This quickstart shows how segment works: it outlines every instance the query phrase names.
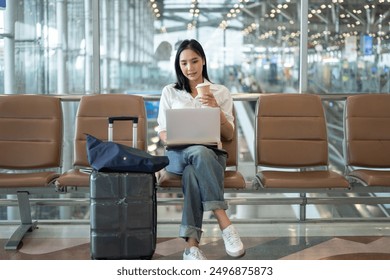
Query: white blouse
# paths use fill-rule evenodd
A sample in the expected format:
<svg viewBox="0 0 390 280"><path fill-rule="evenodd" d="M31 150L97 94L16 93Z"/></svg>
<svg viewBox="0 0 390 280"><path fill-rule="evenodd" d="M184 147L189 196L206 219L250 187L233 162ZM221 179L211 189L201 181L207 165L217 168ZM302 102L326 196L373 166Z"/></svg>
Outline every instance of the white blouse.
<svg viewBox="0 0 390 280"><path fill-rule="evenodd" d="M166 115L165 113L166 109L193 108L201 108L202 104L197 98L192 97L190 93L189 93L184 90L179 90L174 88L174 84L170 84L163 88L160 100L158 116L157 120L158 124L157 132L159 133L166 130ZM210 84L210 90L213 94L215 98L217 103L221 110L225 115L227 120L231 123L234 129L234 118L232 113L233 107L233 100L230 92L225 86L217 84ZM205 83L209 83L209 82L205 80Z"/></svg>

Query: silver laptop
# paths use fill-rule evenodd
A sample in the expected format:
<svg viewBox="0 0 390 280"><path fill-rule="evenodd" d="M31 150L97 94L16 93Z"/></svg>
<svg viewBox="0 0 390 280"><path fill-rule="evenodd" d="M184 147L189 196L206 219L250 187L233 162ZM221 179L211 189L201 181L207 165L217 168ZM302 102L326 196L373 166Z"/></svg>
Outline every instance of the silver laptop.
<svg viewBox="0 0 390 280"><path fill-rule="evenodd" d="M167 132L167 147L196 144L209 145L220 147L221 146L220 135L220 108L184 108L182 109L170 109L166 110Z"/></svg>

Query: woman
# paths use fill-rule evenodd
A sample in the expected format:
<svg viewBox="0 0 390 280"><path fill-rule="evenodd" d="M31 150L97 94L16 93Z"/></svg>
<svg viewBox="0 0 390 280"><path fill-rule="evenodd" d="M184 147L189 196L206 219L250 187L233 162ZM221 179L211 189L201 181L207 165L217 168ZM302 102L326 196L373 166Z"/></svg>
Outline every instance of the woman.
<svg viewBox="0 0 390 280"><path fill-rule="evenodd" d="M223 178L226 165L226 153L200 145L195 145L180 149L169 149L166 153L171 163L166 167L166 171L182 176L182 185L184 196L183 212L179 235L186 240L187 246L183 254L183 260L196 260L207 259L199 248L202 230L203 211L212 211L219 224L227 253L231 256L238 257L244 255L245 250L238 234L227 215L225 211L228 207L224 200L223 185ZM166 123L165 110L171 108L175 109L187 107L199 108L203 106L220 107L221 137L228 140L232 139L234 131L233 102L230 93L226 87L211 83L208 77L205 54L201 45L195 40L184 40L178 48L175 60L175 68L177 79L177 83L165 86L161 96L158 118L158 131L160 139L164 142L166 141ZM210 83L210 91L198 99L196 86L201 83Z"/></svg>

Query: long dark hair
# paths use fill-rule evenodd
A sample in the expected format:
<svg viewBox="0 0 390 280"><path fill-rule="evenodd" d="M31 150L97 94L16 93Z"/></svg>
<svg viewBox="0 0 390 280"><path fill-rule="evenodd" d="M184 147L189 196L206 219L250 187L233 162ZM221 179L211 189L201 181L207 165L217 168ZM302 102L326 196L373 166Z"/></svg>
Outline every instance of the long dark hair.
<svg viewBox="0 0 390 280"><path fill-rule="evenodd" d="M175 59L175 70L177 78L177 81L174 88L182 90L184 89L188 92L191 93L190 84L189 86L189 81L184 75L180 67L180 56L182 52L186 49L189 49L193 51L199 55L204 61L203 69L202 74L203 78L205 78L210 81L209 77L208 77L206 57L203 49L201 45L198 41L197 41L193 39L189 40L184 40L180 45L178 48Z"/></svg>

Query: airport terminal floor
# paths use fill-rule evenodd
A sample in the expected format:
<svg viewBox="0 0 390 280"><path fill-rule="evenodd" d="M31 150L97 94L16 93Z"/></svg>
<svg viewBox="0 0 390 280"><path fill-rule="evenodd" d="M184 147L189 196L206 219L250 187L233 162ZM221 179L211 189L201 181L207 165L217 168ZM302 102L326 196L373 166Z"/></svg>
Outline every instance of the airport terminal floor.
<svg viewBox="0 0 390 280"><path fill-rule="evenodd" d="M300 222L269 222L265 220L257 222L237 222L235 225L241 236L247 252L240 260L390 260L390 224L386 221L375 220L371 221L321 222L314 221ZM17 226L0 224L0 260L90 260L89 223L58 223L42 222L37 229L26 235L18 251L4 251L4 244ZM183 240L177 237L179 227L177 223L159 223L157 229L157 245L152 260L181 260L185 244ZM203 227L204 233L200 246L209 260L226 260L233 259L226 254L218 225L211 220ZM158 206L158 215L177 218L179 213L174 206Z"/></svg>

